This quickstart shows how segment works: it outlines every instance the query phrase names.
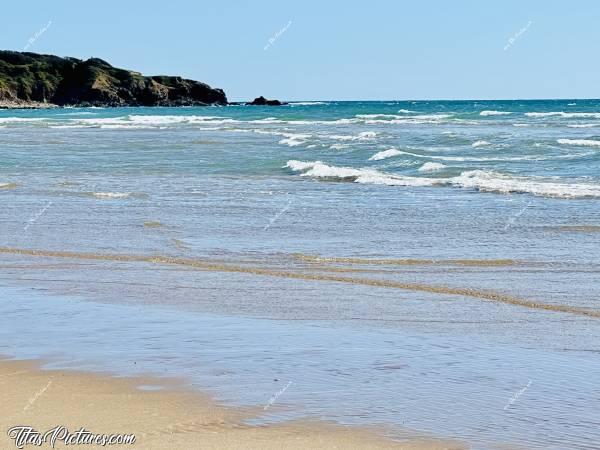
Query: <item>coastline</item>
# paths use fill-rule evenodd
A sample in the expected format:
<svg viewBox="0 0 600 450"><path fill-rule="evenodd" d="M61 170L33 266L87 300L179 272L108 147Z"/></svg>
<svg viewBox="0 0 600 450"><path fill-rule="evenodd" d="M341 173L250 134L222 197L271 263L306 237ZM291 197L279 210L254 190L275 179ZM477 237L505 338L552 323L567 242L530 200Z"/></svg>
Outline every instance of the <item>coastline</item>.
<svg viewBox="0 0 600 450"><path fill-rule="evenodd" d="M354 449L412 449L425 450L466 448L463 444L453 441L426 439L409 439L399 442L384 438L370 428L350 427L318 422L291 422L282 424L254 426L243 422L260 414L263 408L226 408L216 404L206 396L187 389L177 380L142 378L116 378L98 374L42 369L39 361L0 360L0 381L4 394L0 409L3 432L0 441L2 449L16 448L15 441L9 437L6 431L15 426L29 426L42 433L58 426L66 426L71 433L83 427L94 434L111 434L136 435L135 443L109 446L115 448L174 449L206 449L237 448L276 449L284 448L297 449L343 448ZM64 448L59 441L56 448ZM51 448L48 443L40 448Z"/></svg>
<svg viewBox="0 0 600 450"><path fill-rule="evenodd" d="M0 100L0 110L3 109L47 109L60 108L60 106L55 104L49 103L31 101L19 100Z"/></svg>

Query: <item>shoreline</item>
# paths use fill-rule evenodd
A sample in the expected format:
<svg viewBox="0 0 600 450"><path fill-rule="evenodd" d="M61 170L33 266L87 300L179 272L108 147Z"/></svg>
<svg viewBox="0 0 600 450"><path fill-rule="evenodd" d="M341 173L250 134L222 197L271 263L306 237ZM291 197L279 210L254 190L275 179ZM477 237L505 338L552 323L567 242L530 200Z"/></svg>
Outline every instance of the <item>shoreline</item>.
<svg viewBox="0 0 600 450"><path fill-rule="evenodd" d="M40 102L19 100L0 100L0 110L5 109L50 109L59 108L62 107L56 104Z"/></svg>
<svg viewBox="0 0 600 450"><path fill-rule="evenodd" d="M15 426L29 426L42 434L58 426L64 426L72 433L82 428L95 434L110 434L135 435L135 443L107 446L116 448L173 449L219 449L223 448L240 449L320 448L395 449L433 450L440 449L464 449L465 445L456 441L409 437L399 442L382 436L373 429L365 427L350 427L325 422L299 421L259 426L249 425L244 421L260 416L262 408L228 408L218 405L207 396L185 387L181 380L138 377L115 377L93 373L42 369L42 362L0 359L0 382L5 396L0 406L0 419L4 431L0 440L2 449L16 448L15 441L9 437L7 431ZM40 448L51 448L49 442ZM63 448L60 441L55 448Z"/></svg>

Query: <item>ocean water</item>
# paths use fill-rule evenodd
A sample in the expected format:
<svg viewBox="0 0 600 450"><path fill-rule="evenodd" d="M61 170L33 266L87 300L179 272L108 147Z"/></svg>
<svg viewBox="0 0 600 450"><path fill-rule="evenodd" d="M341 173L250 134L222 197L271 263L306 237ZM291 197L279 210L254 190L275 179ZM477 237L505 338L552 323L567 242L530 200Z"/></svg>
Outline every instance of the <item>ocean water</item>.
<svg viewBox="0 0 600 450"><path fill-rule="evenodd" d="M263 404L282 388L281 380L293 382L265 413L264 420L283 420L289 417L321 417L346 423L379 424L465 440L478 449L516 443L526 448L599 448L600 391L592 381L598 375L600 348L600 101L592 100L528 101L300 102L281 107L124 108L106 109L0 110L0 307L3 339L0 352L15 357L48 357L58 365L127 374L131 355L138 355L136 370L169 375L183 374L227 404ZM73 315L88 324L96 320L94 327L68 324ZM91 344L111 351L85 351ZM55 329L57 341L43 339ZM23 334L29 320L38 324Z"/></svg>

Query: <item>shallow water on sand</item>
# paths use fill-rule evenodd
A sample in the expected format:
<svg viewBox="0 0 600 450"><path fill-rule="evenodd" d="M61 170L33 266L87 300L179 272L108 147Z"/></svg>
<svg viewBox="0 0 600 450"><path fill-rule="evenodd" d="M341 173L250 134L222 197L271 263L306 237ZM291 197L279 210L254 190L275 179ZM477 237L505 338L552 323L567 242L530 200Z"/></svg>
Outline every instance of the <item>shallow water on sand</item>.
<svg viewBox="0 0 600 450"><path fill-rule="evenodd" d="M532 448L597 448L600 392L593 382L599 369L600 215L600 140L593 130L600 125L600 102L533 101L529 102L329 102L273 108L213 108L61 109L49 111L0 111L0 282L1 352L21 357L50 357L56 365L127 374L141 372L186 376L228 404L268 405L265 421L308 415L352 423L382 423L467 440L477 448L492 448L495 443L517 443Z"/></svg>
<svg viewBox="0 0 600 450"><path fill-rule="evenodd" d="M194 387L209 391L227 405L258 405L265 412L261 422L303 417L316 417L351 424L394 424L398 431L406 429L465 440L477 448L491 448L502 443L519 443L528 448L594 448L600 438L598 430L597 385L589 375L600 371L600 361L582 349L556 350L544 348L533 340L521 344L475 332L456 334L424 331L411 327L382 328L372 324L357 327L328 321L271 320L178 311L161 307L139 307L97 303L21 290L2 288L0 352L24 358L45 358L51 361L46 367L105 371L122 375L187 376ZM597 331L597 324L580 323Z"/></svg>

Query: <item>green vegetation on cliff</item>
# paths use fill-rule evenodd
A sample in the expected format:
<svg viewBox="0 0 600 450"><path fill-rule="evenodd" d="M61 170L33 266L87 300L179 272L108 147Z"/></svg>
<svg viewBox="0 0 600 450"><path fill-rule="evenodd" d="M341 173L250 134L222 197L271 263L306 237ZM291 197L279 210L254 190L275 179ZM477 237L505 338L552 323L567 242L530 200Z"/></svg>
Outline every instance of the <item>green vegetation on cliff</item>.
<svg viewBox="0 0 600 450"><path fill-rule="evenodd" d="M203 83L174 76L144 76L137 72L116 68L101 59L93 58L83 61L75 58L8 51L0 51L0 101L22 103L36 102L60 105L95 106L173 106L215 104L227 104L226 94L220 89L215 89Z"/></svg>

